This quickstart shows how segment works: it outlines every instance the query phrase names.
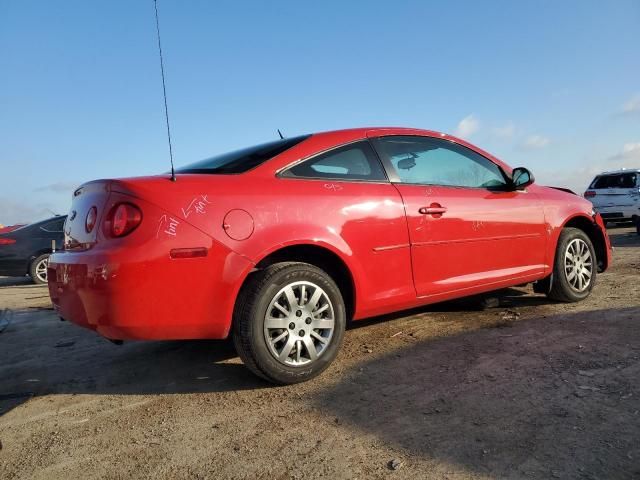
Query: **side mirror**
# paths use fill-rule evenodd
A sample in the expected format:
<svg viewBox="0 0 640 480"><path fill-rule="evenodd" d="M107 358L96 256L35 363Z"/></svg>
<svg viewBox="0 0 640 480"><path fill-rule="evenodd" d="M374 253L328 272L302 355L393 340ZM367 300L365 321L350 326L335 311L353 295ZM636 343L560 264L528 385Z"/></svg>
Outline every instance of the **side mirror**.
<svg viewBox="0 0 640 480"><path fill-rule="evenodd" d="M521 190L534 183L535 180L533 174L526 168L522 167L518 167L512 170L512 185L515 190Z"/></svg>

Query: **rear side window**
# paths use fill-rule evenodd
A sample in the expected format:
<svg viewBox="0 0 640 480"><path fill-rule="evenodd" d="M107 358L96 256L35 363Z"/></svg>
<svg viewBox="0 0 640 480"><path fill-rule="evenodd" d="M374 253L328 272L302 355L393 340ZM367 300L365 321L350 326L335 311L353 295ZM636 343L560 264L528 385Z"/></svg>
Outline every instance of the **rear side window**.
<svg viewBox="0 0 640 480"><path fill-rule="evenodd" d="M55 233L59 233L63 232L64 224L66 217L62 217L62 218L54 220L45 224L40 227L43 231Z"/></svg>
<svg viewBox="0 0 640 480"><path fill-rule="evenodd" d="M622 174L601 175L594 180L589 188L594 189L619 188L633 188L637 186L637 177L636 173L626 173Z"/></svg>
<svg viewBox="0 0 640 480"><path fill-rule="evenodd" d="M361 141L334 149L297 164L285 171L282 176L288 177L334 179L343 180L378 181L386 181L386 175L380 162L368 141Z"/></svg>
<svg viewBox="0 0 640 480"><path fill-rule="evenodd" d="M176 169L176 173L207 174L236 174L245 172L265 162L289 149L310 137L310 135L305 135L275 141L231 152L226 153Z"/></svg>

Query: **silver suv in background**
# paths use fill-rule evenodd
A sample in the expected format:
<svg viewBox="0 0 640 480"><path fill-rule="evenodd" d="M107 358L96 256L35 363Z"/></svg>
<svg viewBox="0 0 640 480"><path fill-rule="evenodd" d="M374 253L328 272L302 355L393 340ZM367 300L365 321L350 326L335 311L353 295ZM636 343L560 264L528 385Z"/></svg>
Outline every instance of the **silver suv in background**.
<svg viewBox="0 0 640 480"><path fill-rule="evenodd" d="M596 176L583 196L592 202L594 208L606 222L617 222L640 221L640 169L623 169L618 171L606 172Z"/></svg>

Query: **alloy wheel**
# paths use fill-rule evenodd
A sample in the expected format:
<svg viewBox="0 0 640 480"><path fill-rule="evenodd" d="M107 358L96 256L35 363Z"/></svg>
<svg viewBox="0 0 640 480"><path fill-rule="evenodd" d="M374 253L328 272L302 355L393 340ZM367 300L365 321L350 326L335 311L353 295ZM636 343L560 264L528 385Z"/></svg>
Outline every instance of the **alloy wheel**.
<svg viewBox="0 0 640 480"><path fill-rule="evenodd" d="M566 278L571 288L578 292L583 292L588 288L592 280L593 272L593 261L590 249L586 242L579 238L574 238L567 246L565 253L565 258L564 265Z"/></svg>
<svg viewBox="0 0 640 480"><path fill-rule="evenodd" d="M47 283L47 276L48 258L45 258L40 261L37 264L35 268L35 272L38 279L39 280L44 283Z"/></svg>
<svg viewBox="0 0 640 480"><path fill-rule="evenodd" d="M335 318L333 305L328 295L319 285L306 281L298 281L287 285L279 291L272 299L266 312L264 320L264 335L270 352L277 361L289 366L302 366L314 361L326 351L332 339L335 326Z"/></svg>

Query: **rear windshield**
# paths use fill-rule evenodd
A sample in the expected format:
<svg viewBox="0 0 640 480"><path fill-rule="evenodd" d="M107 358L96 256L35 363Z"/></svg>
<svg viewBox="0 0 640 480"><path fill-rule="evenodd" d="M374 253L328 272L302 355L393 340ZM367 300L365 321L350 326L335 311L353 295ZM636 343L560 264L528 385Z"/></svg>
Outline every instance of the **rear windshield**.
<svg viewBox="0 0 640 480"><path fill-rule="evenodd" d="M633 188L637 185L636 173L626 173L620 174L603 175L598 177L592 182L591 189L620 188Z"/></svg>
<svg viewBox="0 0 640 480"><path fill-rule="evenodd" d="M310 137L310 135L301 136L283 139L222 154L176 169L176 173L231 174L243 173L259 165L289 149Z"/></svg>

